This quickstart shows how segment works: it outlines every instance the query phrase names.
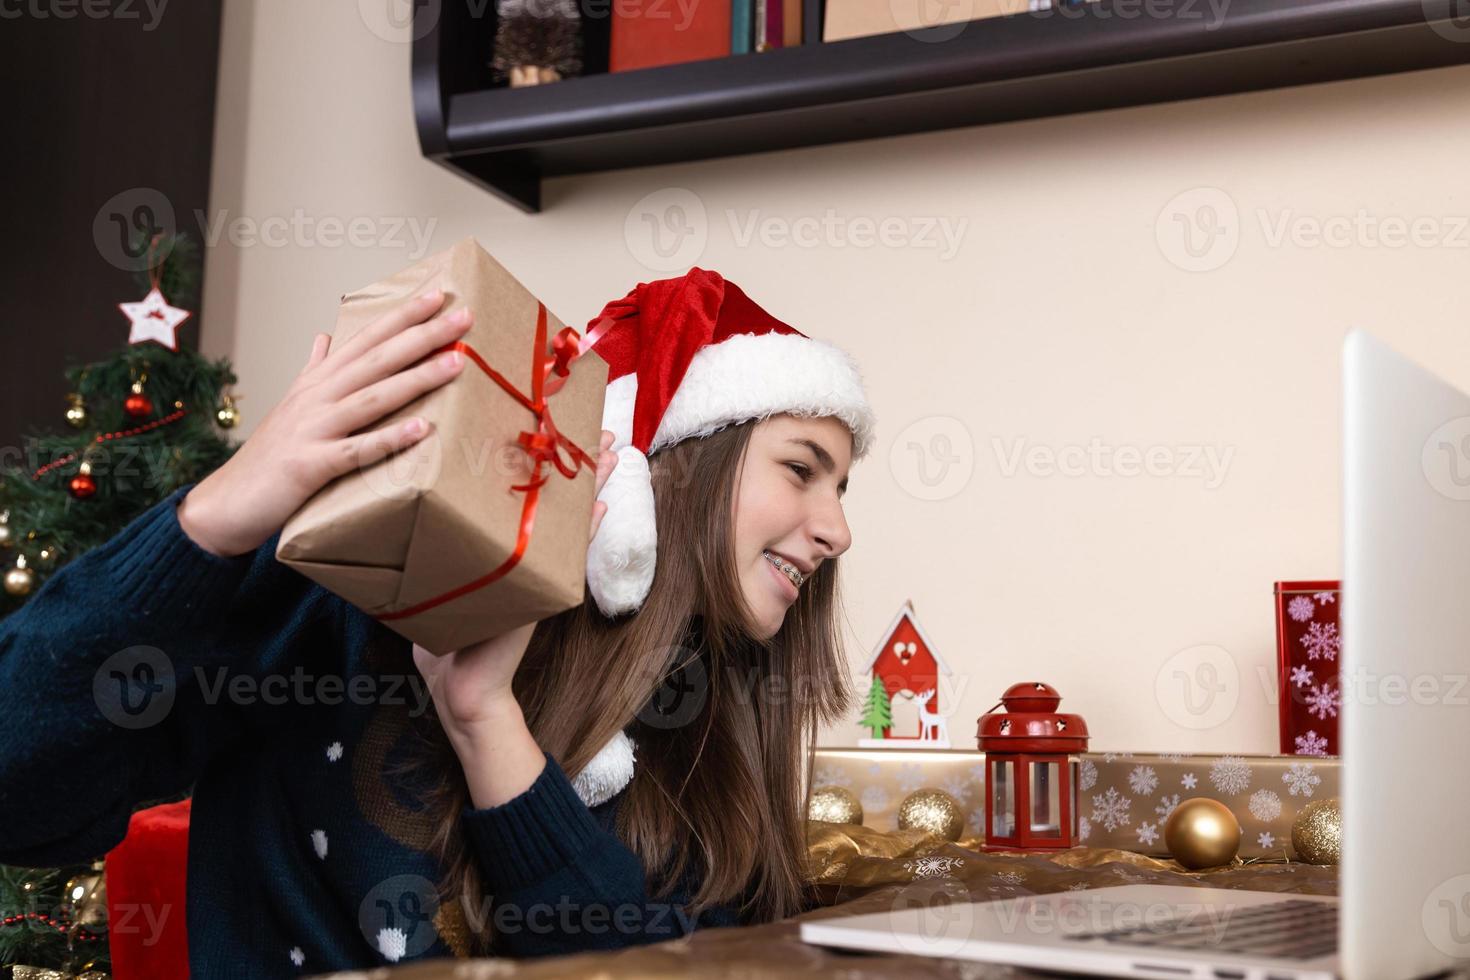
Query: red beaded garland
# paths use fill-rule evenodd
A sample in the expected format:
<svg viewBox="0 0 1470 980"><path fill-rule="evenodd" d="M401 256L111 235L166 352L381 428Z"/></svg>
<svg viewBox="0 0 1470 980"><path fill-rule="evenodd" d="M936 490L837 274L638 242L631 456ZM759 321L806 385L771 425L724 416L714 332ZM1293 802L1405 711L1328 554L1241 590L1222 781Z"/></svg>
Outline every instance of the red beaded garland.
<svg viewBox="0 0 1470 980"><path fill-rule="evenodd" d="M34 919L54 928L59 932L66 932L68 928L65 924L59 923L44 913L28 912L17 915L9 915L0 920L0 924L7 926L15 925L29 919ZM91 932L83 928L79 928L77 932L77 938L84 941L91 941L100 938L100 934Z"/></svg>
<svg viewBox="0 0 1470 980"><path fill-rule="evenodd" d="M180 408L166 416L149 422L143 425L112 433L98 434L93 441L99 444L110 440L135 435L173 422L186 415L186 409ZM33 480L37 480L53 469L62 466L75 459L77 454L71 453L39 468L33 475Z"/></svg>

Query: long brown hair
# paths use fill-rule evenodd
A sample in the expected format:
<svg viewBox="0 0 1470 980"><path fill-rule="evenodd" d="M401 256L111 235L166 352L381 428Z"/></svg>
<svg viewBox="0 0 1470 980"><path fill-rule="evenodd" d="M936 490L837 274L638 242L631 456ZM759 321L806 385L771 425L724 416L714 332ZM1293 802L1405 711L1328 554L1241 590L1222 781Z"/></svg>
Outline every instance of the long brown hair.
<svg viewBox="0 0 1470 980"><path fill-rule="evenodd" d="M589 595L582 605L538 623L512 685L531 733L572 778L622 729L636 742L636 770L617 807L616 834L644 863L651 898L666 896L687 872L703 878L686 912L692 916L717 903L734 906L742 922L775 921L802 909L812 896L805 879L807 784L818 727L847 714L852 697L839 638L837 560L823 560L802 588L775 637L757 639L740 584L733 544L733 500L755 422L747 422L655 452L649 459L658 528L656 571L649 596L637 613L613 620L602 615ZM459 831L459 812L469 799L464 775L432 710L420 718L438 761L452 774L428 800L434 851L447 871L439 892L468 912L485 908L479 873ZM470 953L481 956L491 951L490 917L472 913L466 920ZM660 689L675 682L692 691L673 713L664 713Z"/></svg>

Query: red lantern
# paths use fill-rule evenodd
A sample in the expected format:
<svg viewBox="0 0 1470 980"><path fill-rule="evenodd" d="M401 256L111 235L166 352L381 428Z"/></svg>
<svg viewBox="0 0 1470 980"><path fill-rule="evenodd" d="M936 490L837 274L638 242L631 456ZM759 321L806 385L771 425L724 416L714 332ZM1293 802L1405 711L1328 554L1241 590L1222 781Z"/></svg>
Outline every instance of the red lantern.
<svg viewBox="0 0 1470 980"><path fill-rule="evenodd" d="M1085 721L1080 715L1055 713L1061 698L1055 689L1044 683L1029 682L1012 685L1001 698L1003 713L992 709L978 718L977 747L986 754L985 850L1045 849L1071 848L1078 840L1078 760L1072 756L1086 751L1089 736Z"/></svg>

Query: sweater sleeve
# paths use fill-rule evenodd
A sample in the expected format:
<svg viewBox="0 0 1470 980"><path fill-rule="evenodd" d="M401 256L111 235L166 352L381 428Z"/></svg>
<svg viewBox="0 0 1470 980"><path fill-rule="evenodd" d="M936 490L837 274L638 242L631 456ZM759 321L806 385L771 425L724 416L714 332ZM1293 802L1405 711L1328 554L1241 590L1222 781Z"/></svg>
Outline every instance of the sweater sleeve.
<svg viewBox="0 0 1470 980"><path fill-rule="evenodd" d="M130 815L138 806L187 793L210 755L233 742L242 731L237 710L212 678L268 661L301 634L300 625L326 612L329 594L274 559L276 537L251 553L224 558L202 549L180 528L176 508L194 484L187 484L138 516L114 537L57 570L23 606L0 622L0 863L46 867L88 860L107 852L125 836Z"/></svg>
<svg viewBox="0 0 1470 980"><path fill-rule="evenodd" d="M544 770L525 792L501 805L484 809L462 808L462 826L491 900L491 923L497 942L513 957L532 957L613 949L662 941L688 934L696 928L738 925L737 913L725 906L708 909L695 919L685 909L696 884L686 879L665 898L650 899L641 861L616 835L603 828L578 796L559 764L547 753Z"/></svg>

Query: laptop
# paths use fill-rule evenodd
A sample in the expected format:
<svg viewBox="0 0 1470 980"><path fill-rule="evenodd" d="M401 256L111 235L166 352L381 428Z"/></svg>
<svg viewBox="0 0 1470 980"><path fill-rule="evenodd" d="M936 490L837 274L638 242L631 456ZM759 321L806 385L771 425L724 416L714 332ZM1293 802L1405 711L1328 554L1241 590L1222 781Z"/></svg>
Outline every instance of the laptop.
<svg viewBox="0 0 1470 980"><path fill-rule="evenodd" d="M917 901L901 896L890 911L801 923L800 936L807 943L840 948L935 956L1096 975L1224 980L1405 980L1470 966L1470 755L1470 480L1470 397L1356 329L1343 346L1343 684L1341 800L1344 834L1338 898L1185 886L1126 885L974 903L964 885L954 880L922 879L904 893L928 891Z"/></svg>

